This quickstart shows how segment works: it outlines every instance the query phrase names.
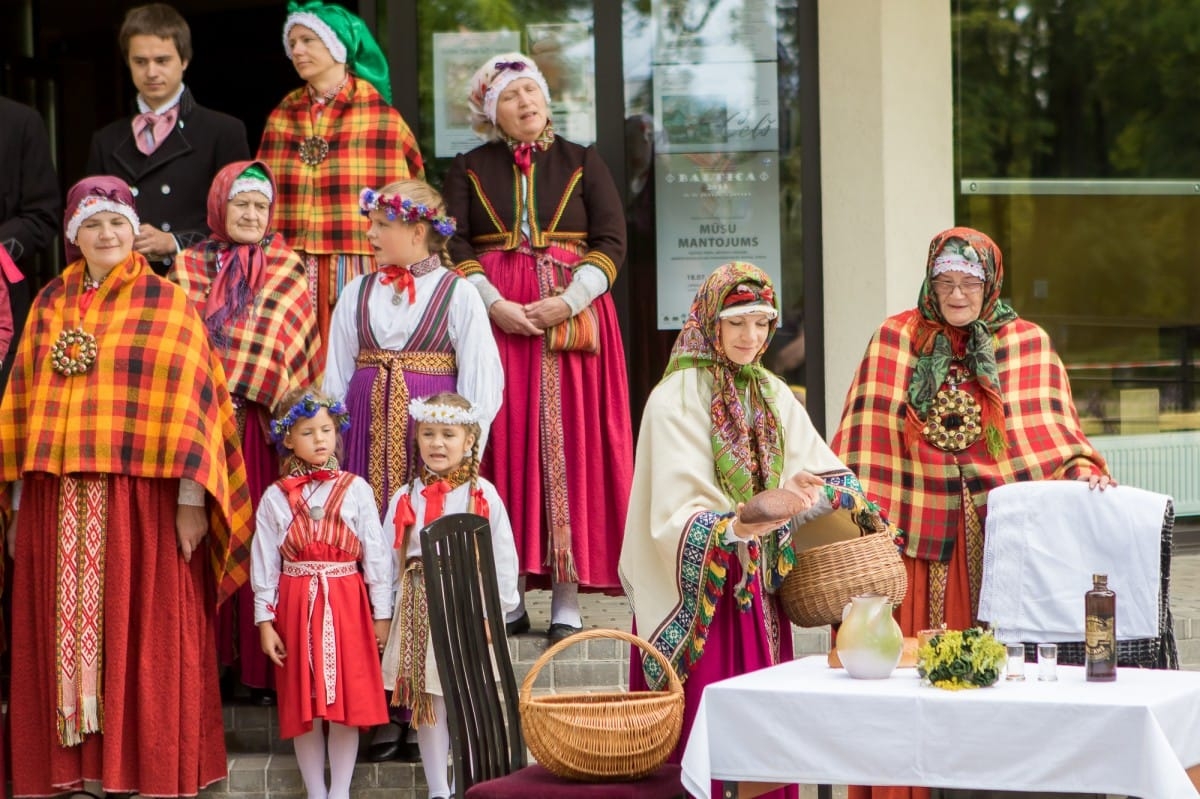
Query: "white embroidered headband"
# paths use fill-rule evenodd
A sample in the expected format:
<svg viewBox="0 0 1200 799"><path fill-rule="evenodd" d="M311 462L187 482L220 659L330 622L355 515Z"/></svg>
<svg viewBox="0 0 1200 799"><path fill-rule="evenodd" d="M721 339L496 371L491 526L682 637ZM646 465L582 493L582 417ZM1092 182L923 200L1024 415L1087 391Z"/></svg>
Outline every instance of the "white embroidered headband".
<svg viewBox="0 0 1200 799"><path fill-rule="evenodd" d="M347 47L338 37L332 28L315 14L308 12L295 12L286 18L283 33L283 42L286 54L289 60L292 56L292 49L289 42L289 33L294 26L301 25L313 31L327 48L335 61L342 64L347 63Z"/></svg>
<svg viewBox="0 0 1200 799"><path fill-rule="evenodd" d="M269 181L253 178L239 178L233 182L228 193L227 200L231 200L238 194L254 191L260 192L267 198L268 202L274 202L273 190Z"/></svg>
<svg viewBox="0 0 1200 799"><path fill-rule="evenodd" d="M463 425L478 424L481 420L475 408L466 409L456 406L438 403L431 403L421 399L416 399L411 401L409 408L410 419L417 422L452 425Z"/></svg>
<svg viewBox="0 0 1200 799"><path fill-rule="evenodd" d="M67 225L66 232L67 240L72 244L77 244L77 234L83 222L98 213L105 212L116 213L126 218L131 224L135 233L140 227L140 222L136 212L133 208L126 204L100 195L91 194L86 196L80 201Z"/></svg>
<svg viewBox="0 0 1200 799"><path fill-rule="evenodd" d="M949 272L959 272L986 281L986 273L977 253L973 246L967 244L956 250L953 246L948 246L935 257L932 270L933 277ZM955 240L951 240L951 245L955 244Z"/></svg>
<svg viewBox="0 0 1200 799"><path fill-rule="evenodd" d="M520 57L509 61L496 61L493 67L498 70L484 95L483 111L492 124L496 125L496 108L499 97L513 81L523 78L528 78L535 81L543 93L547 106L550 102L550 92L546 80L533 61L524 57Z"/></svg>

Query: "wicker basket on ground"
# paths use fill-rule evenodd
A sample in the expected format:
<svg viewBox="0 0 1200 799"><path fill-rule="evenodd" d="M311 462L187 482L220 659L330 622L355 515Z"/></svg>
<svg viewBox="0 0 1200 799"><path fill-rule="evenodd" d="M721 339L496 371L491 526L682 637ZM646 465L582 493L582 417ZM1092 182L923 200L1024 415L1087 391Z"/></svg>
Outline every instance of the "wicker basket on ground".
<svg viewBox="0 0 1200 799"><path fill-rule="evenodd" d="M677 744L681 733L684 701L682 684L665 657L639 637L615 629L592 629L570 636L547 649L533 665L522 683L520 694L520 714L526 742L530 751L539 764L559 777L590 782L633 780L649 775L661 767ZM532 696L532 688L539 672L555 655L567 647L594 639L615 639L637 646L660 661L669 679L666 691L579 693Z"/></svg>
<svg viewBox="0 0 1200 799"><path fill-rule="evenodd" d="M796 565L785 579L779 593L786 614L794 624L804 627L816 627L841 621L843 608L853 596L874 593L888 596L894 604L903 601L907 585L906 571L897 548L889 535L876 533L811 548L798 554Z"/></svg>

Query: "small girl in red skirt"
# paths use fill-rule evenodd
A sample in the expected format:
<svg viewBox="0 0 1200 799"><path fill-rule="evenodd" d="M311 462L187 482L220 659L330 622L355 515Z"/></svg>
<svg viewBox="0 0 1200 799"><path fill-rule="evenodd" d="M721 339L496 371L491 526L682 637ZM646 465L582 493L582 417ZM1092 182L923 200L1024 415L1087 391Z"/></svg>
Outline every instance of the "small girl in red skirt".
<svg viewBox="0 0 1200 799"><path fill-rule="evenodd" d="M361 729L387 722L379 657L389 634L392 611L392 554L384 539L372 489L364 479L339 469L337 455L339 436L350 424L345 406L312 389L296 389L279 404L282 413L272 424L272 437L289 454L284 463L285 476L266 489L257 513L257 527L252 546L252 583L262 648L276 666L280 736L292 740L309 799L348 799ZM323 778L327 752L332 777L328 789ZM327 741L322 720L329 722Z"/></svg>

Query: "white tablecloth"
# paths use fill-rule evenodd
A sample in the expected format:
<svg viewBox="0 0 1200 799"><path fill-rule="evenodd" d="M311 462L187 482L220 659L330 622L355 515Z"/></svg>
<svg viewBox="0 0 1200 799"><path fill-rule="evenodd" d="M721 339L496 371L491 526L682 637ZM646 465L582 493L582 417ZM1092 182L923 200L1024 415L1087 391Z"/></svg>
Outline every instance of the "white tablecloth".
<svg viewBox="0 0 1200 799"><path fill-rule="evenodd" d="M1086 683L1082 667L1058 666L1058 682L1038 682L1036 664L1026 664L1026 682L1003 682L986 689L951 691L921 685L913 669L897 670L889 680L853 680L842 670L828 668L825 657L818 655L719 682L706 687L683 759L683 785L694 795L710 799L710 781L901 785L1104 793L1159 799L1197 799L1185 767L1200 764L1200 673L1120 669L1115 683Z"/></svg>

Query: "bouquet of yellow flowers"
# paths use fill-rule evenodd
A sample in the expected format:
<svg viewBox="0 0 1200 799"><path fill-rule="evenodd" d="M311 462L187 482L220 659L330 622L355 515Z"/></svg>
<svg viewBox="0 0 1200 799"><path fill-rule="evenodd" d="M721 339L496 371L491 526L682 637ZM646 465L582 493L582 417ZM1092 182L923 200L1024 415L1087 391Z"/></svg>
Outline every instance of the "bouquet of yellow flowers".
<svg viewBox="0 0 1200 799"><path fill-rule="evenodd" d="M1006 661L1006 647L996 640L990 631L975 627L965 630L943 631L933 637L918 650L918 674L936 686L950 690L957 690L990 686L996 682Z"/></svg>

